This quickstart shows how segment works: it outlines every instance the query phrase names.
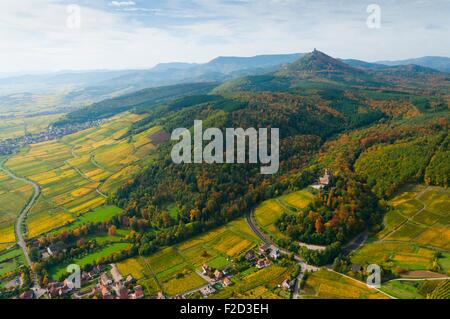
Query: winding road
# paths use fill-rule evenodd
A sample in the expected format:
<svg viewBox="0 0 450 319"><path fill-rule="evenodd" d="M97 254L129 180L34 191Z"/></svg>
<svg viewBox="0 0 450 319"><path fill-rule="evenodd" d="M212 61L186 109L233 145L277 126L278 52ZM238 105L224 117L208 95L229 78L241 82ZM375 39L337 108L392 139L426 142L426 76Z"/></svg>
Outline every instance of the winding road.
<svg viewBox="0 0 450 319"><path fill-rule="evenodd" d="M33 289L37 295L42 290L38 282L37 274L32 270L32 263L27 247L23 232L23 228L26 217L32 207L40 195L41 191L39 185L30 180L16 175L11 171L4 166L7 159L0 162L0 170L13 179L27 184L33 186L33 194L27 203L18 216L15 225L15 232L17 243L22 250L27 264L31 269L34 285Z"/></svg>
<svg viewBox="0 0 450 319"><path fill-rule="evenodd" d="M274 243L268 237L264 232L260 230L254 220L254 209L246 216L247 223L254 233L265 243L273 246L279 249L280 253L287 255L292 253L284 249L280 248ZM319 270L321 268L309 265L304 261L304 259L297 255L293 255L295 259L301 267L301 271L299 275L296 279L293 294L293 299L298 299L299 297L300 284L306 270L307 271L314 272ZM343 251L348 254L362 246L368 237L368 232L367 230L352 240L345 246L343 247ZM378 292L382 293L392 299L396 299L396 298L384 292L379 289L375 288ZM356 282L361 283L360 281L356 279L346 275L338 273ZM323 269L326 269L330 271L336 272L328 267L324 267Z"/></svg>

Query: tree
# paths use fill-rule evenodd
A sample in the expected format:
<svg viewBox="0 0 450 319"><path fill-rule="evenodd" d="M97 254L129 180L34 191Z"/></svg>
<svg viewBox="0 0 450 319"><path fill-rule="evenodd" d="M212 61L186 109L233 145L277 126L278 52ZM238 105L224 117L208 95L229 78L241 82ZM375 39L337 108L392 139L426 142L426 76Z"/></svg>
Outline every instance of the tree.
<svg viewBox="0 0 450 319"><path fill-rule="evenodd" d="M316 233L320 234L321 232L322 234L323 228L322 220L321 218L317 218L315 224L315 229Z"/></svg>

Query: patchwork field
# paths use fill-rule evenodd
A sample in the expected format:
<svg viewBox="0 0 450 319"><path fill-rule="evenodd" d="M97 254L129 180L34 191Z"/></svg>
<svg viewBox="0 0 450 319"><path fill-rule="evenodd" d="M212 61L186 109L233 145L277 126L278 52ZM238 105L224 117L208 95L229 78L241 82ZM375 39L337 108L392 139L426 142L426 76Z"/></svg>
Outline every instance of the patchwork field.
<svg viewBox="0 0 450 319"><path fill-rule="evenodd" d="M304 288L301 292L300 297L306 299L388 299L388 297L374 289L369 288L368 286L364 284L341 275L337 273L325 270L320 270L320 271L310 274L307 279Z"/></svg>
<svg viewBox="0 0 450 319"><path fill-rule="evenodd" d="M290 267L282 267L278 265L273 265L262 270L250 269L252 271L242 273L232 278L234 285L225 289L221 290L217 293L211 296L212 298L227 299L277 299L290 298L290 293L278 288L278 285L290 276L294 269Z"/></svg>
<svg viewBox="0 0 450 319"><path fill-rule="evenodd" d="M143 117L132 114L124 114L116 117L99 127L94 127L65 137L60 140L41 143L30 146L8 160L5 165L17 175L27 178L37 183L41 189L41 196L32 208L26 221L29 238L33 238L75 222L96 221L98 216L102 220L116 213L98 212L97 208L105 204L107 193L117 188L120 184L129 179L139 170L145 159L155 147L152 143L150 136L161 129L156 127L129 138L123 137L129 127Z"/></svg>
<svg viewBox="0 0 450 319"><path fill-rule="evenodd" d="M449 226L450 204L450 191L443 188L416 185L407 187L389 202L392 208L387 214L384 221L385 228L352 256L352 261L358 264L366 264L375 263L391 269L400 268L405 271L416 270L429 270L440 271L450 274L450 230Z"/></svg>
<svg viewBox="0 0 450 319"><path fill-rule="evenodd" d="M275 224L276 220L284 213L293 214L305 208L310 204L314 197L314 195L308 190L302 190L289 194L285 195L275 199L271 199L264 202L256 208L254 216L256 223L268 234L269 234L275 238L286 238L277 228Z"/></svg>
<svg viewBox="0 0 450 319"><path fill-rule="evenodd" d="M144 286L148 295L156 295L160 290L171 297L206 285L207 283L202 277L197 274L203 264L207 263L211 268L223 269L230 265L235 257L259 245L259 241L252 233L244 219L239 219L217 229L213 230L173 247L167 248L149 257L140 257L129 259L117 264L119 271L125 276L130 274Z"/></svg>
<svg viewBox="0 0 450 319"><path fill-rule="evenodd" d="M17 248L13 248L11 249L0 252L0 276L2 276L6 274L16 270L22 265L26 262L23 255L21 249Z"/></svg>
<svg viewBox="0 0 450 319"><path fill-rule="evenodd" d="M382 240L391 240L412 242L441 249L450 250L450 230L449 226L450 216L450 191L443 188L435 187L411 186L390 201L392 209L386 216L385 229L377 236Z"/></svg>

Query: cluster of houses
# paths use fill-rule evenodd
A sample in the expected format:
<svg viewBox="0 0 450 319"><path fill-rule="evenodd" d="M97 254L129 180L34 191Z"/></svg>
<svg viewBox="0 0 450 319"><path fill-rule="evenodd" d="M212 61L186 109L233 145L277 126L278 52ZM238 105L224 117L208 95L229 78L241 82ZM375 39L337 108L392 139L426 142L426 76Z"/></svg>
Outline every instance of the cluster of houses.
<svg viewBox="0 0 450 319"><path fill-rule="evenodd" d="M134 280L133 276L129 275L124 279L120 274L113 264L111 272L112 277L108 276L107 271L101 274L99 282L95 288L93 288L92 294L96 294L100 295L104 299L120 299L124 300L131 299L143 299L145 295L142 285L133 286Z"/></svg>
<svg viewBox="0 0 450 319"><path fill-rule="evenodd" d="M96 127L101 125L108 121L106 118L102 120L98 120L86 122L84 123L67 125L63 127L59 127L49 126L47 130L43 132L32 134L26 134L23 136L1 140L0 141L0 155L8 155L12 154L19 148L27 145L34 144L47 141L54 140L61 138L66 135L72 134L92 127Z"/></svg>
<svg viewBox="0 0 450 319"><path fill-rule="evenodd" d="M52 282L47 285L47 289L49 298L54 299L59 298L63 298L63 297L71 294L75 294L75 292L72 283L67 279L62 282ZM84 271L81 274L81 282L86 283L96 279L105 271L105 266L95 266L92 270L88 272Z"/></svg>
<svg viewBox="0 0 450 319"><path fill-rule="evenodd" d="M210 278L209 282L213 283L213 282L217 283L221 283L222 287L227 287L233 284L229 277L230 273L230 269L228 268L225 269L221 271L217 269L213 271L214 270L208 266L210 265L206 264L205 263L202 267L202 275L207 277Z"/></svg>
<svg viewBox="0 0 450 319"><path fill-rule="evenodd" d="M255 252L253 251L249 251L245 256L246 261L254 262L254 265L259 269L263 269L269 267L271 264L271 260L272 260L276 261L280 256L280 252L278 248L272 245L267 244L263 244L259 249L259 254L255 254Z"/></svg>

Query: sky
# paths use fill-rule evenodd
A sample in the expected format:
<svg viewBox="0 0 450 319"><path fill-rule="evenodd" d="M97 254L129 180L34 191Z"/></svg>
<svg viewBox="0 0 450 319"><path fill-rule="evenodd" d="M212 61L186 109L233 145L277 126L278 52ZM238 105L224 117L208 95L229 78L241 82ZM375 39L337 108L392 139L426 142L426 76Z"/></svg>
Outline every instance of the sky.
<svg viewBox="0 0 450 319"><path fill-rule="evenodd" d="M0 0L0 73L98 69L126 69L149 68L159 63L170 62L187 62L204 63L218 56L249 56L269 54L309 52L316 48L334 57L363 59L367 61L394 60L424 56L450 56L450 0L235 0L117 0ZM371 4L376 4L380 10L378 28L368 27L367 20L373 12L366 11Z"/></svg>

